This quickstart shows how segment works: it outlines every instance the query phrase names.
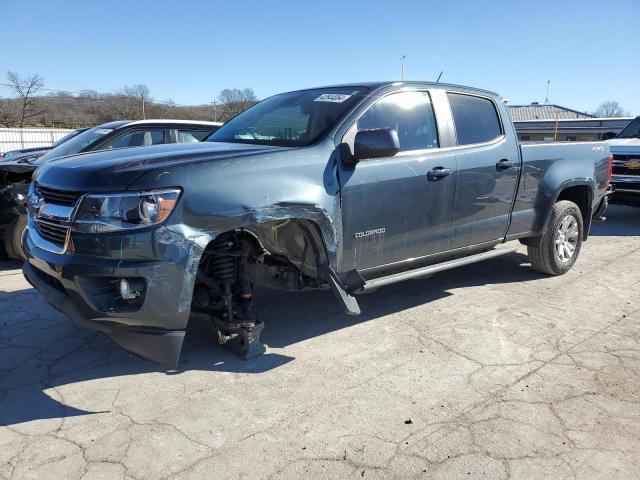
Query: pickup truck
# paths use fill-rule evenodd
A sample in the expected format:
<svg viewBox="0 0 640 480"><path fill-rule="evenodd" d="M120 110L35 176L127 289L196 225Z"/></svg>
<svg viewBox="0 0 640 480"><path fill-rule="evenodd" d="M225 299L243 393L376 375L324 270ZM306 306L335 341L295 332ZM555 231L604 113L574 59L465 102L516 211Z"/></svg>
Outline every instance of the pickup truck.
<svg viewBox="0 0 640 480"><path fill-rule="evenodd" d="M606 142L519 144L503 100L493 92L460 86L417 82L386 82L336 86L290 92L267 98L223 125L204 142L91 153L45 164L37 170L28 191L28 230L23 239L27 259L22 270L28 281L57 309L67 314L75 324L103 331L119 346L145 359L168 365L177 365L189 318L202 318L213 323L218 342L246 360L265 351L259 338L265 323L253 313L253 293L256 286L297 291L309 289L330 289L347 313L360 314L357 295L392 283L507 254L516 249L501 244L518 239L527 246L533 269L559 276L574 266L593 219L603 216L612 161Z"/></svg>
<svg viewBox="0 0 640 480"><path fill-rule="evenodd" d="M611 181L614 192L610 197L611 203L622 204L631 206L640 207L640 115L632 121L615 137L607 141L613 156L613 176Z"/></svg>

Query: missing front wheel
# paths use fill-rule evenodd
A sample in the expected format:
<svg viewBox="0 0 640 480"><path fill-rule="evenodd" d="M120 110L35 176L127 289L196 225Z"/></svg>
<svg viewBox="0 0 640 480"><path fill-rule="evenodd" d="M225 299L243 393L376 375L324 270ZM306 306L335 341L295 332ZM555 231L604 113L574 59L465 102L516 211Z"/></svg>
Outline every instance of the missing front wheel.
<svg viewBox="0 0 640 480"><path fill-rule="evenodd" d="M259 322L250 327L243 327L232 333L223 333L220 329L216 330L219 344L244 360L248 360L254 358L263 354L266 350L260 339L260 335L265 325L264 322Z"/></svg>
<svg viewBox="0 0 640 480"><path fill-rule="evenodd" d="M220 235L206 251L198 273L198 283L195 288L192 309L208 316L213 324L219 344L245 360L261 355L266 350L260 341L260 336L265 324L257 320L252 312L253 300L253 280L249 266L259 257L261 252L253 241L239 230Z"/></svg>

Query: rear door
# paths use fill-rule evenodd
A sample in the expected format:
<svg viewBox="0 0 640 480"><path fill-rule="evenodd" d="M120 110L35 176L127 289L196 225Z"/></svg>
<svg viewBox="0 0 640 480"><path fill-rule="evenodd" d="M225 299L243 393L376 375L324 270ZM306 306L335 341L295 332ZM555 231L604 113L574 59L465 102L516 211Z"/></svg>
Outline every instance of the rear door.
<svg viewBox="0 0 640 480"><path fill-rule="evenodd" d="M491 97L448 91L447 95L451 108L455 132L457 173L452 228L451 249L459 248L494 241L504 237L510 220L510 215L517 185L520 163L518 145L514 134L505 135L505 125L511 126L508 118L500 118L500 109Z"/></svg>
<svg viewBox="0 0 640 480"><path fill-rule="evenodd" d="M388 94L379 99L368 108L348 131L343 141L348 144L358 130L385 128L397 130L401 152L392 157L361 160L354 168L342 167L340 174L344 247L341 270L346 271L355 268L360 271L410 260L414 258L444 251L449 249L451 217L455 186L455 153L449 148L442 148L443 138L437 134L441 126L436 120L431 95L426 91L402 91ZM429 173L435 170L449 174L436 176ZM443 128L447 135L444 143L449 144L448 128Z"/></svg>

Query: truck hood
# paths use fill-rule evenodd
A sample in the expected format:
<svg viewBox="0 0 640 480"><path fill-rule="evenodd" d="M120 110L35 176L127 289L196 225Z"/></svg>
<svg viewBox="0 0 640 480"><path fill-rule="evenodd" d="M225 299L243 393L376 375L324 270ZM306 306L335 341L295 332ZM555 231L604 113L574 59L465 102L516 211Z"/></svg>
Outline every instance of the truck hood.
<svg viewBox="0 0 640 480"><path fill-rule="evenodd" d="M274 151L286 150L289 148L235 143L204 142L200 143L157 145L146 147L136 147L79 154L50 161L38 168L33 177L36 182L44 186L61 190L89 192L104 192L124 190L137 178L144 173L159 168L163 168L192 163L223 160L239 157L251 156Z"/></svg>

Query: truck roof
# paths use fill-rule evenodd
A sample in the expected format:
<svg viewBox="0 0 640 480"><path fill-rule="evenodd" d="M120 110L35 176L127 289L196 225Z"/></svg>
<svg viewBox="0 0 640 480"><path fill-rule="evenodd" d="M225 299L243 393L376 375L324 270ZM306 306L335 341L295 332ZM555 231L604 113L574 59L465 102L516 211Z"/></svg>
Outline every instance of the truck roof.
<svg viewBox="0 0 640 480"><path fill-rule="evenodd" d="M363 82L329 85L325 85L320 87L316 87L301 89L299 90L307 90L323 88L365 87L374 90L389 86L398 86L402 85L411 86L436 87L441 88L453 88L466 91L500 96L498 93L488 90L472 87L454 84L424 81L399 81L394 81Z"/></svg>

